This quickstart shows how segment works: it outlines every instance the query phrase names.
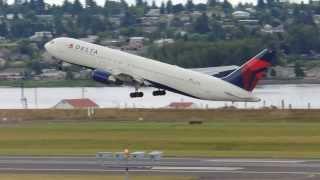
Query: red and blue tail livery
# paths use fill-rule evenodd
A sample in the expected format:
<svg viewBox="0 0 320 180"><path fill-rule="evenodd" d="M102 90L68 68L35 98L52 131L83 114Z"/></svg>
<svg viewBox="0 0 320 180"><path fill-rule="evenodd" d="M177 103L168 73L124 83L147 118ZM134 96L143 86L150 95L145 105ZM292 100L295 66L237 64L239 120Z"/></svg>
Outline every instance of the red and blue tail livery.
<svg viewBox="0 0 320 180"><path fill-rule="evenodd" d="M248 91L252 91L256 86L259 80L265 77L266 76L267 70L275 61L276 54L274 50L268 49L264 49L264 50L254 57L252 58L247 62L239 68L230 74L223 78L223 80L224 80L235 85Z"/></svg>

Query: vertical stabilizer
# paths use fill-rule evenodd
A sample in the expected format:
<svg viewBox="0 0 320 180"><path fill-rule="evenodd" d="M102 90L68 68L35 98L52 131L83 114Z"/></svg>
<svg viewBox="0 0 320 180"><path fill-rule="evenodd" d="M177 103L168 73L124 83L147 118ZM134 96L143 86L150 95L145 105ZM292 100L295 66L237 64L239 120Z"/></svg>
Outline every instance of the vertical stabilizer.
<svg viewBox="0 0 320 180"><path fill-rule="evenodd" d="M270 49L264 49L264 50L254 57L252 58L239 68L222 79L230 83L235 85L248 91L252 91L256 86L259 80L265 77L267 72L267 69L274 64L275 59L276 55L275 51L274 51Z"/></svg>

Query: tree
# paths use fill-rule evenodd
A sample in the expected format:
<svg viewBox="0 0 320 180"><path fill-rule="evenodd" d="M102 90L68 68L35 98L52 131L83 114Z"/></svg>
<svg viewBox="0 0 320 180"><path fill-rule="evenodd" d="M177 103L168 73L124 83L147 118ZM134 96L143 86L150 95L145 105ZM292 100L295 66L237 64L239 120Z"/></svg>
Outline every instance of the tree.
<svg viewBox="0 0 320 180"><path fill-rule="evenodd" d="M2 36L6 37L8 34L8 29L7 24L3 22L3 23L0 24L0 36Z"/></svg>
<svg viewBox="0 0 320 180"><path fill-rule="evenodd" d="M273 0L267 0L267 4L270 8L271 7L275 4L275 1Z"/></svg>
<svg viewBox="0 0 320 180"><path fill-rule="evenodd" d="M198 33L206 33L210 31L209 24L208 15L207 17L206 13L204 13L199 17L198 17L194 25L194 31Z"/></svg>
<svg viewBox="0 0 320 180"><path fill-rule="evenodd" d="M75 0L73 4L72 12L74 12L71 14L80 14L81 11L82 13L83 7L80 1L79 0Z"/></svg>
<svg viewBox="0 0 320 180"><path fill-rule="evenodd" d="M231 4L228 0L224 0L222 6L225 13L229 13L233 11L233 8Z"/></svg>
<svg viewBox="0 0 320 180"><path fill-rule="evenodd" d="M265 8L265 4L264 0L258 0L257 3L257 8L261 9Z"/></svg>
<svg viewBox="0 0 320 180"><path fill-rule="evenodd" d="M167 2L166 9L168 14L172 13L172 11L173 5L171 0L168 0Z"/></svg>
<svg viewBox="0 0 320 180"><path fill-rule="evenodd" d="M183 4L180 3L175 5L172 7L172 13L177 13L181 12L185 10Z"/></svg>
<svg viewBox="0 0 320 180"><path fill-rule="evenodd" d="M214 7L218 4L217 0L208 0L207 3L207 5L211 7Z"/></svg>
<svg viewBox="0 0 320 180"><path fill-rule="evenodd" d="M5 0L0 0L0 15L4 15L5 14L5 10L8 9L6 7L7 5Z"/></svg>
<svg viewBox="0 0 320 180"><path fill-rule="evenodd" d="M295 64L294 71L296 75L296 77L304 77L305 75L304 71L303 70L300 63L296 62Z"/></svg>
<svg viewBox="0 0 320 180"><path fill-rule="evenodd" d="M39 14L44 14L45 10L45 5L44 0L37 0L37 10Z"/></svg>
<svg viewBox="0 0 320 180"><path fill-rule="evenodd" d="M128 3L124 0L120 0L121 7L125 10L123 11L127 11L128 9Z"/></svg>
<svg viewBox="0 0 320 180"><path fill-rule="evenodd" d="M314 26L308 25L303 25L303 26L296 24L298 25L293 25L288 31L289 35L287 40L286 40L289 47L290 51L297 53L302 53L306 54L310 53L311 50L320 50L320 42L319 44L320 39L320 35L319 30L317 30Z"/></svg>
<svg viewBox="0 0 320 180"><path fill-rule="evenodd" d="M193 2L193 0L188 0L186 5L186 9L189 11L193 11L194 10L194 6L195 6Z"/></svg>
<svg viewBox="0 0 320 180"><path fill-rule="evenodd" d="M144 5L144 4L143 0L136 0L136 6L140 6L140 7Z"/></svg>
<svg viewBox="0 0 320 180"><path fill-rule="evenodd" d="M276 73L275 69L272 68L270 71L270 76L275 77L276 77L277 73Z"/></svg>
<svg viewBox="0 0 320 180"><path fill-rule="evenodd" d="M37 8L35 0L30 0L29 7L30 5L30 9L34 10L38 9Z"/></svg>
<svg viewBox="0 0 320 180"><path fill-rule="evenodd" d="M124 16L121 20L121 26L126 27L131 26L135 24L136 24L136 18L135 14L134 14L130 11L126 11Z"/></svg>
<svg viewBox="0 0 320 180"><path fill-rule="evenodd" d="M162 1L160 8L160 12L161 14L165 14L165 3Z"/></svg>
<svg viewBox="0 0 320 180"><path fill-rule="evenodd" d="M157 8L157 6L155 0L153 0L152 3L152 7L153 9Z"/></svg>
<svg viewBox="0 0 320 180"><path fill-rule="evenodd" d="M73 4L71 3L67 0L66 0L63 2L62 9L65 13L72 13L73 9ZM33 0L30 1L32 2Z"/></svg>
<svg viewBox="0 0 320 180"><path fill-rule="evenodd" d="M90 13L96 13L96 11L98 7L98 6L95 0L86 0L85 3L85 7L88 11L89 10Z"/></svg>

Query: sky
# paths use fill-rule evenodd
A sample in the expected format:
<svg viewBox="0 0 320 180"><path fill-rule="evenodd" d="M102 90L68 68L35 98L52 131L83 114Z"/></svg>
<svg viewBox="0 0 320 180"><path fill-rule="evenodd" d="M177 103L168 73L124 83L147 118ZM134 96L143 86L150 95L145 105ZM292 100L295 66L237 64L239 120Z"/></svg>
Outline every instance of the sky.
<svg viewBox="0 0 320 180"><path fill-rule="evenodd" d="M239 3L240 1L243 2L254 2L257 0L230 0L228 1L235 5ZM46 0L44 1L50 4L62 4L64 0ZM173 0L171 1L175 4L180 3L185 3L188 1L186 0ZM193 0L194 3L205 3L208 1L206 0ZM104 5L105 0L96 0L96 2L100 5ZM160 5L163 0L155 0L157 4L159 4ZM134 0L125 0L129 3L133 3L136 1ZM15 0L8 0L9 3L11 3ZM151 5L151 2L154 0L147 0ZM79 0L83 3L86 1L84 0ZM168 0L164 0L165 3ZM68 1L72 1L74 0L70 0Z"/></svg>

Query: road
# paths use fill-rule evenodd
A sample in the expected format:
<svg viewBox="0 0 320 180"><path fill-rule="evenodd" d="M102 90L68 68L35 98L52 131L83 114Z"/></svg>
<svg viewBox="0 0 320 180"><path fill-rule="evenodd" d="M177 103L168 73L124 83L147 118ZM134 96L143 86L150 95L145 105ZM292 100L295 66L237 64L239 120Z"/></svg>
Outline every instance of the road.
<svg viewBox="0 0 320 180"><path fill-rule="evenodd" d="M148 160L142 161L130 161L130 162L111 160L102 161L98 160L94 157L50 157L16 156L0 156L0 173L54 173L99 174L123 174L126 167L129 167L129 172L133 174L164 175L184 175L200 177L201 180L210 180L219 179L232 180L257 179L262 180L266 179L303 180L307 180L320 179L320 160L308 160L264 159L217 159L195 158L165 158L158 162L152 162Z"/></svg>

